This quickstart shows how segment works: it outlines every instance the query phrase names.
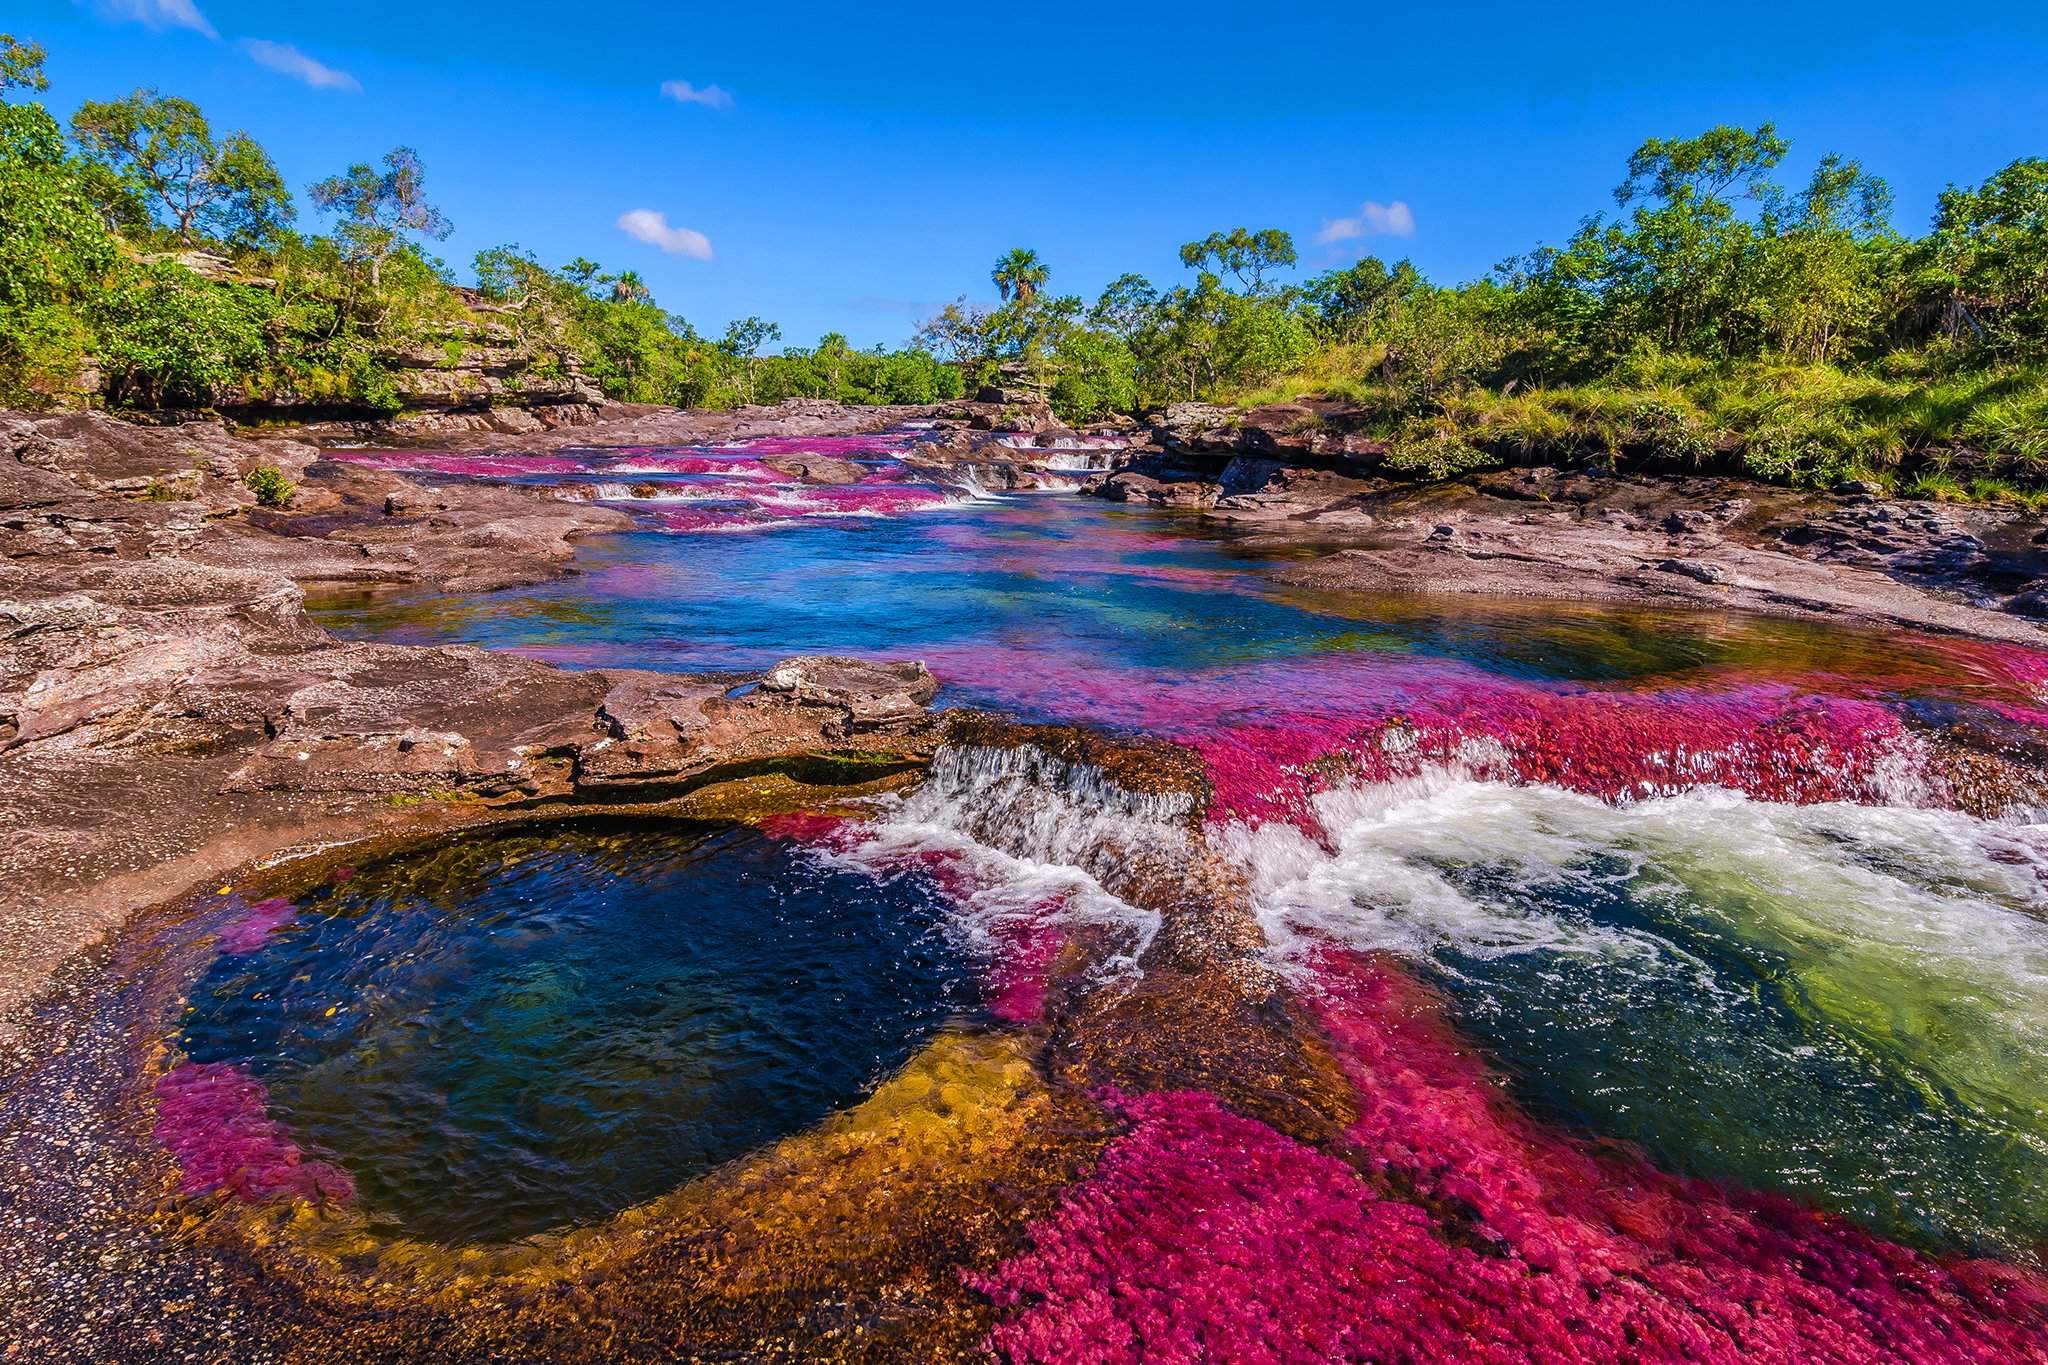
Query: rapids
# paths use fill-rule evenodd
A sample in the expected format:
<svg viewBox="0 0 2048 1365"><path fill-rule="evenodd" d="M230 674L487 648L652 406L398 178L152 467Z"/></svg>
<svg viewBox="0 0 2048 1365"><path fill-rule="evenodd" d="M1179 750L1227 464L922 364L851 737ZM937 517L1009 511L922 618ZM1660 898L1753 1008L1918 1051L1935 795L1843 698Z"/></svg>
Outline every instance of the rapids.
<svg viewBox="0 0 2048 1365"><path fill-rule="evenodd" d="M2040 813L2048 657L2019 648L1776 620L1448 598L1315 595L1278 585L1273 552L1181 516L933 480L906 432L837 441L499 458L368 452L348 457L453 478L498 477L632 508L643 529L584 546L573 578L466 598L335 594L315 614L342 635L515 649L573 668L741 669L815 652L926 660L951 704L1001 717L954 739L907 788L760 817L751 833L532 836L364 870L359 881L289 900L211 908L217 952L180 1021L163 1138L197 1188L332 1207L356 1234L455 1242L561 1237L623 1319L808 1342L813 1304L832 1294L932 1351L982 1349L1013 1360L2048 1359L2048 827ZM761 461L797 452L859 462L858 482L801 486ZM1083 444L1044 453L1050 470L1098 469L1104 451Z"/></svg>

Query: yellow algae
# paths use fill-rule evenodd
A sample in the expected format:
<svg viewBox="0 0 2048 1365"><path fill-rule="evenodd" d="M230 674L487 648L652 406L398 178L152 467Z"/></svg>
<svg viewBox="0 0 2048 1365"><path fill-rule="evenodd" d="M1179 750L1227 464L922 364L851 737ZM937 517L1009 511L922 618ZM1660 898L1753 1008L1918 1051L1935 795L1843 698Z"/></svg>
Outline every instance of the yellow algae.
<svg viewBox="0 0 2048 1365"><path fill-rule="evenodd" d="M1023 1225L1090 1161L1111 1127L1092 1102L1044 1086L1027 1035L951 1031L940 1034L865 1101L808 1131L596 1225L508 1245L463 1247L377 1235L356 1211L296 1206L248 1209L215 1231L238 1226L246 1248L299 1288L315 1322L351 1321L348 1350L374 1350L382 1330L359 1310L392 1294L415 1329L471 1352L544 1349L550 1359L600 1358L627 1345L678 1353L783 1350L793 1358L950 1358L986 1329L985 1310L960 1284L961 1268L985 1268L1017 1243ZM599 1322L621 1323L614 1334L590 1331Z"/></svg>

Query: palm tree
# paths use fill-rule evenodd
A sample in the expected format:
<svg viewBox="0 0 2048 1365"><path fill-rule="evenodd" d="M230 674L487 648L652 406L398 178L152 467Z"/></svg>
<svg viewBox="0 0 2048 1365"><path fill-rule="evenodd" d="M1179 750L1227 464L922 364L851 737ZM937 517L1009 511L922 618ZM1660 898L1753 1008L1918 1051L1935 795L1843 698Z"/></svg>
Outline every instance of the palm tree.
<svg viewBox="0 0 2048 1365"><path fill-rule="evenodd" d="M616 303L637 303L649 299L650 292L637 272L630 270L623 272L613 281L612 300Z"/></svg>
<svg viewBox="0 0 2048 1365"><path fill-rule="evenodd" d="M1011 250L997 262L991 276L1005 302L1014 302L1021 306L1028 304L1048 279L1049 271L1035 251L1020 247Z"/></svg>

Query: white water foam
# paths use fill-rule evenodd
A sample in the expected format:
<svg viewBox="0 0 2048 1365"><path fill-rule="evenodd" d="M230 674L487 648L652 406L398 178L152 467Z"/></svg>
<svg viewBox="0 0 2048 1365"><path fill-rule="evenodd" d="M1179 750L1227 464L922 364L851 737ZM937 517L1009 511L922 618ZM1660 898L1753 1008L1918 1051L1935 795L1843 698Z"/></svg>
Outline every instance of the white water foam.
<svg viewBox="0 0 2048 1365"><path fill-rule="evenodd" d="M1159 912L1132 904L1111 889L1148 857L1188 860L1195 854L1184 822L1193 807L1191 797L1127 792L1090 765L1059 759L1034 746L949 746L940 750L924 782L908 796L881 798L858 843L823 856L887 876L938 855L960 869L963 923L970 933L983 937L1016 922L1106 925L1121 932L1123 947L1109 965L1114 970L1131 970L1158 930Z"/></svg>
<svg viewBox="0 0 2048 1365"><path fill-rule="evenodd" d="M1457 974L1457 963L1536 953L1556 959L1540 971L1572 973L1571 961L1616 965L1636 954L1647 982L1659 957L1694 980L1697 1009L1754 985L1694 955L1731 952L1757 963L1797 1005L1858 1045L1898 1058L1942 1090L2030 1135L2048 1134L2048 823L1985 820L1927 807L1771 804L1717 787L1617 806L1549 786L1513 786L1436 771L1408 781L1331 791L1315 802L1328 847L1283 824L1227 826L1211 839L1248 877L1255 911L1277 963L1292 968L1319 942L1397 953Z"/></svg>
<svg viewBox="0 0 2048 1365"><path fill-rule="evenodd" d="M1516 786L1435 770L1407 781L1336 789L1318 796L1314 807L1335 851L1283 824L1231 825L1211 837L1247 873L1269 941L1288 952L1305 932L1369 948L1416 952L1445 944L1481 954L1618 940L1473 900L1447 874L1482 864L1508 870L1525 885L1564 884L1592 875L1645 878L1670 888L1699 883L1798 908L1815 929L1958 964L1996 960L1995 972L2048 1002L2048 824L1987 820L1927 807L1770 803L1717 787L1615 805L1550 786ZM1593 860L1624 873L1586 871Z"/></svg>

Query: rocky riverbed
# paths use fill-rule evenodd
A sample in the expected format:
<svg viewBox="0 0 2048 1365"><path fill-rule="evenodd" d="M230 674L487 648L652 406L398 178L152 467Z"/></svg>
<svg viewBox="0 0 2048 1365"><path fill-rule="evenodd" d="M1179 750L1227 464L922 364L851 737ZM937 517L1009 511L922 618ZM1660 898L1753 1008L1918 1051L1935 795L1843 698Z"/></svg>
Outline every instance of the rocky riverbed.
<svg viewBox="0 0 2048 1365"><path fill-rule="evenodd" d="M568 431L440 431L431 449L368 450L198 424L144 429L88 414L0 416L0 807L14 835L0 851L0 1136L25 1178L0 1214L0 1322L20 1351L81 1359L461 1357L952 1358L975 1347L1014 1359L1138 1358L1180 1332L1253 1357L1280 1338L1244 1306L1287 1301L1293 1330L1370 1359L1484 1320L1496 1347L1717 1359L1739 1340L1767 1359L1902 1340L1947 1359L2021 1359L2048 1322L2039 1274L1956 1250L2007 1246L2035 1225L2025 1172L1995 1172L1969 1235L1942 1233L1924 1255L1825 1215L1668 1176L1632 1149L1599 1154L1509 1105L1448 1013L1508 930L1490 920L1455 977L1410 979L1408 928L1366 927L1351 882L1412 888L1436 874L1397 843L1416 803L1453 802L1431 839L1480 828L1472 865L1509 848L1539 881L1578 857L1697 864L1650 809L1712 788L1738 805L1684 818L1752 829L1739 843L1818 849L1800 896L1830 905L1870 895L1826 850L1867 845L1923 929L2033 855L1984 817L2040 802L2039 698L2041 525L2009 511L1895 501L1860 486L1802 494L1718 478L1528 468L1421 488L1384 479L1371 445L1297 413L1170 412L1154 427L1072 431L1015 402L939 409L606 410ZM852 1108L693 1183L567 1234L481 1248L396 1237L352 1206L353 1186L268 1114L256 1074L159 1030L208 981L228 1031L252 1008L233 968L372 860L385 870L349 913L403 924L412 851L510 839L491 871L431 869L462 897L549 851L534 829L586 830L555 892L643 874L591 817L733 822L887 888L920 878L959 906L983 965L977 1022L919 1034L910 1060ZM400 595L410 613L575 576L620 532L766 538L785 525L929 514L997 488L1161 508L1111 553L1063 529L1051 559L1012 562L1017 526L940 527L901 562L893 618L940 610L942 574L1030 619L992 574L1059 572L1183 596L1118 595L1050 654L1016 651L1011 616L919 663L817 653L679 673L596 661L579 672L513 651L336 637L307 608L333 592ZM1597 658L1534 614L1476 622L1479 652L1426 633L1358 686L1346 602L1407 597L1495 604L1602 603L1667 612L1601 635ZM1961 1140L1896 1156L1877 1108L1842 1149L1974 1182ZM1897 807L1971 857L1924 870L1855 810ZM1187 593L1213 594L1218 655L1151 660ZM2033 1092L1965 1052L1937 1074L1999 1118ZM576 996L520 978L496 1027L574 1018ZM1699 608L1826 624L1675 643ZM1069 712L1079 728L940 708L942 684L965 681L991 712ZM1859 993L1908 989L1823 979L1807 994L1853 1034ZM1820 969L1898 957L1834 923ZM1762 1117L1737 1116L1763 1155L1733 1175L1783 1187ZM1462 884L1401 914L1495 904L1500 887ZM1191 1270L1220 1243L1186 1235L1201 1214L1241 1253L1217 1276ZM285 507L261 506L245 476L267 465L297 487ZM1206 559L1173 559L1182 518L1218 533ZM1415 1274L1442 1288L1421 1313L1385 1313ZM1299 1251L1350 1289L1332 1297L1288 1270ZM1906 1214L1857 1212L1887 1233L1930 1215L1908 1190ZM733 538L725 563L766 563L773 541ZM1938 999L2008 991L1965 972ZM281 991L337 964L278 964ZM628 563L627 588L657 599L665 582ZM1618 833L1606 812L1635 802L1651 812ZM141 938L113 933L146 909L161 917ZM1732 1033L1715 1045L1793 1055Z"/></svg>
<svg viewBox="0 0 2048 1365"><path fill-rule="evenodd" d="M483 481L424 478L343 460L290 432L235 436L215 423L142 428L94 414L0 416L0 802L20 834L0 853L0 953L13 965L0 992L4 1021L54 965L138 907L236 864L366 827L415 826L428 817L391 799L426 794L528 802L670 783L675 765L636 743L650 729L691 733L704 706L746 718L696 739L703 767L841 742L878 722L849 718L874 697L929 699L924 682L851 673L820 694L850 699L836 709L769 689L727 704L717 694L745 680L670 684L657 677L565 672L509 654L338 643L305 618L305 593L395 585L474 593L568 574L577 541L633 525L619 508ZM799 400L776 408L704 413L622 407L572 433L439 432L436 449L519 455L577 446L650 448L925 427L913 461L1002 488L1085 483L1095 496L1196 512L1240 527L1249 543L1300 548L1276 573L1313 588L1498 595L1746 610L1912 627L2039 644L2048 565L2039 522L1997 509L1888 500L1861 486L1809 495L1728 480L1530 469L1419 489L1375 476L1369 445L1323 434L1287 410L1230 422L1195 404L1144 430L1072 433L1041 410L845 408ZM265 464L298 485L288 509L260 507L243 476ZM787 467L802 482L845 482L844 462L814 458ZM889 701L885 729L908 724L913 708Z"/></svg>

